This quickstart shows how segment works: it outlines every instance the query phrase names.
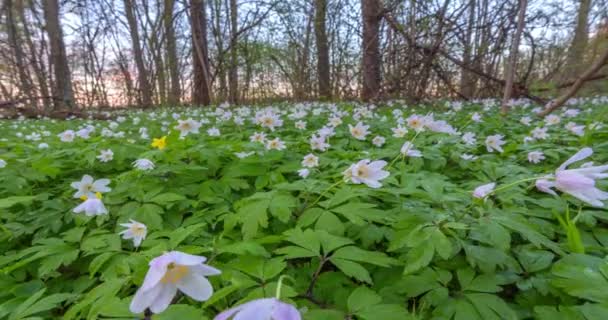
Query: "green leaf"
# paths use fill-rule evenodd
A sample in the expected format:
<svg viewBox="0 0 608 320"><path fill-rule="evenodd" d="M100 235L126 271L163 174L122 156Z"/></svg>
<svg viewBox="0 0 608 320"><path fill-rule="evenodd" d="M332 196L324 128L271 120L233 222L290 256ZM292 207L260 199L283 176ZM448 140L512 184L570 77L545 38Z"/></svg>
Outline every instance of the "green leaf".
<svg viewBox="0 0 608 320"><path fill-rule="evenodd" d="M203 311L199 308L193 306L181 304L170 305L166 310L159 314L153 315L152 318L154 320L173 320L177 319L182 320L203 320L208 319L203 315Z"/></svg>
<svg viewBox="0 0 608 320"><path fill-rule="evenodd" d="M372 284L372 280L368 272L363 266L358 263L354 262L350 260L340 259L335 257L331 257L330 261L347 276L352 277L360 281L367 283Z"/></svg>
<svg viewBox="0 0 608 320"><path fill-rule="evenodd" d="M37 197L33 196L13 196L1 199L0 200L0 209L4 209L9 208L17 204L26 204L31 202Z"/></svg>
<svg viewBox="0 0 608 320"><path fill-rule="evenodd" d="M166 205L177 201L181 201L186 199L186 197L182 195L174 193L163 193L153 197L150 201L151 202L161 205Z"/></svg>
<svg viewBox="0 0 608 320"><path fill-rule="evenodd" d="M347 304L348 310L352 313L356 313L366 308L381 303L382 299L377 293L370 289L366 287L359 287L354 290L348 298Z"/></svg>
<svg viewBox="0 0 608 320"><path fill-rule="evenodd" d="M415 272L428 265L433 259L435 250L434 245L432 241L427 240L421 245L413 248L407 253L406 258L406 265L403 272L405 276L406 275Z"/></svg>

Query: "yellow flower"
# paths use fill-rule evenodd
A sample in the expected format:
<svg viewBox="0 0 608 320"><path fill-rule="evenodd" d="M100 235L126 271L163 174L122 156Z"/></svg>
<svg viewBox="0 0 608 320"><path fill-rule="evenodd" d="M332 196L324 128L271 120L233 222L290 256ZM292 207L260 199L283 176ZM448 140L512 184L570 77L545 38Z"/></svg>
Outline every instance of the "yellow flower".
<svg viewBox="0 0 608 320"><path fill-rule="evenodd" d="M152 143L151 146L159 149L160 150L164 149L166 146L166 136L164 136L158 139L154 138Z"/></svg>
<svg viewBox="0 0 608 320"><path fill-rule="evenodd" d="M79 198L83 201L85 201L89 198L85 195L83 195Z"/></svg>
<svg viewBox="0 0 608 320"><path fill-rule="evenodd" d="M100 192L96 192L95 195L97 199L102 199L103 197L101 193Z"/></svg>

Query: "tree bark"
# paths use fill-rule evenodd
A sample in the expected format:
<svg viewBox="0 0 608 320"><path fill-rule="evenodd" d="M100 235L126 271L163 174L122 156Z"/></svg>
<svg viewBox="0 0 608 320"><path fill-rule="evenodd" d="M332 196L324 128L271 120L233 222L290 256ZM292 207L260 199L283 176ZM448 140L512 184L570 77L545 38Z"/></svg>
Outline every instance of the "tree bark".
<svg viewBox="0 0 608 320"><path fill-rule="evenodd" d="M144 107L148 107L152 106L152 91L147 70L145 66L142 48L140 42L139 33L132 0L124 0L125 11L130 33L134 58L137 67L139 87L139 103Z"/></svg>
<svg viewBox="0 0 608 320"><path fill-rule="evenodd" d="M315 0L315 21L314 25L317 51L317 65L318 87L318 91L320 99L326 99L331 98L330 65L329 58L329 49L326 28L326 22L327 0Z"/></svg>
<svg viewBox="0 0 608 320"><path fill-rule="evenodd" d="M231 27L230 31L231 35L230 40L230 63L228 75L229 89L229 99L230 103L234 104L238 104L239 100L238 83L238 55L237 40L238 36L237 32L238 24L238 8L236 0L230 0L230 23Z"/></svg>
<svg viewBox="0 0 608 320"><path fill-rule="evenodd" d="M464 50L463 57L463 63L468 66L471 66L472 61L473 41L472 43L473 35L473 29L475 21L476 0L469 0L469 6L467 28L465 36ZM463 68L461 72L460 87L460 93L468 98L470 98L475 94L476 80L471 72L467 69Z"/></svg>
<svg viewBox="0 0 608 320"><path fill-rule="evenodd" d="M176 46L176 41L175 32L173 24L173 16L175 0L164 0L164 26L166 38L166 44L167 64L170 76L170 88L168 96L168 101L172 106L180 103L181 90L177 55Z"/></svg>
<svg viewBox="0 0 608 320"><path fill-rule="evenodd" d="M604 66L608 64L608 50L606 50L601 57L597 60L581 75L577 79L574 83L564 94L560 96L556 99L548 103L543 111L538 115L542 117L547 115L555 110L560 107L576 94L583 84L591 78Z"/></svg>
<svg viewBox="0 0 608 320"><path fill-rule="evenodd" d="M527 6L527 0L519 0L519 4L517 25L517 29L512 41L506 71L505 85L503 98L501 111L504 113L508 112L509 104L513 91L513 87L515 75L517 67L517 61L519 50L519 45L525 22L525 17Z"/></svg>
<svg viewBox="0 0 608 320"><path fill-rule="evenodd" d="M13 52L15 66L17 70L19 81L19 87L20 95L31 99L35 93L31 79L27 73L28 68L24 60L24 52L21 46L22 41L18 32L16 22L14 15L15 8L12 0L6 0L6 16L8 40ZM32 103L36 103L35 101L31 101Z"/></svg>
<svg viewBox="0 0 608 320"><path fill-rule="evenodd" d="M379 48L379 30L381 18L381 11L382 7L379 0L361 0L363 27L362 49L363 53L362 62L362 84L361 99L365 101L376 99L379 95L381 78L381 73L380 66L381 64Z"/></svg>
<svg viewBox="0 0 608 320"><path fill-rule="evenodd" d="M193 86L192 103L196 105L209 105L211 102L211 95L208 52L207 33L207 25L206 10L204 0L191 0L190 7L191 12L190 14L192 34L192 38L193 54L192 58L193 62Z"/></svg>
<svg viewBox="0 0 608 320"><path fill-rule="evenodd" d="M54 99L54 111L71 111L75 105L74 97L70 72L63 37L63 32L59 20L59 6L57 0L47 0L43 2L43 9L46 22L46 27L50 45L51 64L54 76L54 80L52 90Z"/></svg>
<svg viewBox="0 0 608 320"><path fill-rule="evenodd" d="M577 23L574 32L574 36L568 52L565 75L565 79L569 78L579 73L584 63L584 56L588 40L588 18L592 0L580 0L580 3L577 15Z"/></svg>

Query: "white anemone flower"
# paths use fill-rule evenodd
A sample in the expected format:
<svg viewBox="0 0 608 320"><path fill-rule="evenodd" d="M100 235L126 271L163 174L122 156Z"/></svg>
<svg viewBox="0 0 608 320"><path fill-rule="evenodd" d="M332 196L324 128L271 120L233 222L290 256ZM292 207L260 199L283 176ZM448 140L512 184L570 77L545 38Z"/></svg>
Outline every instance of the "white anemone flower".
<svg viewBox="0 0 608 320"><path fill-rule="evenodd" d="M477 141L476 139L476 135L474 133L470 132L465 132L462 137L462 141L467 145L475 145Z"/></svg>
<svg viewBox="0 0 608 320"><path fill-rule="evenodd" d="M207 132L209 136L220 136L221 134L220 135L220 130L214 127L213 127L209 129L208 128Z"/></svg>
<svg viewBox="0 0 608 320"><path fill-rule="evenodd" d="M124 240L133 239L134 247L139 247L142 241L146 238L147 234L147 226L144 224L131 219L129 223L123 223L119 225L128 229L119 232Z"/></svg>
<svg viewBox="0 0 608 320"><path fill-rule="evenodd" d="M58 135L61 141L64 142L71 142L74 140L75 136L75 132L72 130L66 130L64 131Z"/></svg>
<svg viewBox="0 0 608 320"><path fill-rule="evenodd" d="M77 190L73 197L76 198L86 197L89 198L95 198L97 193L102 193L112 191L107 185L110 183L110 179L103 179L95 180L92 176L88 175L84 175L80 181L74 182L71 183L71 187Z"/></svg>
<svg viewBox="0 0 608 320"><path fill-rule="evenodd" d="M414 144L408 141L402 145L402 146L400 151L402 155L412 157L422 157L422 153L418 150L414 149Z"/></svg>
<svg viewBox="0 0 608 320"><path fill-rule="evenodd" d="M302 165L303 166L309 168L317 167L319 164L319 158L313 154L312 153L305 156L304 157L301 163Z"/></svg>
<svg viewBox="0 0 608 320"><path fill-rule="evenodd" d="M608 193L596 188L595 184L595 180L608 178L608 165L596 166L586 166L576 169L565 169L572 163L580 161L592 155L594 151L588 147L582 149L556 169L555 176L551 175L536 181L536 186L539 190L554 195L558 194L552 188L571 195L576 198L595 207L604 207L603 201L608 199Z"/></svg>
<svg viewBox="0 0 608 320"><path fill-rule="evenodd" d="M381 136L377 136L372 139L372 144L378 147L381 147L385 142L385 138Z"/></svg>
<svg viewBox="0 0 608 320"><path fill-rule="evenodd" d="M133 162L133 167L139 170L146 171L153 170L155 167L154 163L151 160L143 158L142 159L138 159Z"/></svg>
<svg viewBox="0 0 608 320"><path fill-rule="evenodd" d="M544 153L541 151L532 151L528 153L527 157L529 162L532 163L536 164L545 159Z"/></svg>
<svg viewBox="0 0 608 320"><path fill-rule="evenodd" d="M368 128L369 130L369 125L365 125L361 122L358 122L355 126L353 126L349 124L349 130L351 134L355 139L360 140L365 140L365 138L369 133Z"/></svg>
<svg viewBox="0 0 608 320"><path fill-rule="evenodd" d="M488 196L494 189L496 185L496 183L489 183L477 187L473 192L473 197L480 199L482 199Z"/></svg>
<svg viewBox="0 0 608 320"><path fill-rule="evenodd" d="M282 141L277 136L277 138L267 141L265 147L268 150L282 150L286 149L285 143Z"/></svg>
<svg viewBox="0 0 608 320"><path fill-rule="evenodd" d="M504 151L501 146L505 144L507 142L503 141L504 136L499 134L495 134L497 135L492 135L487 137L485 141L486 147L488 152L492 152L495 150L502 153Z"/></svg>
<svg viewBox="0 0 608 320"><path fill-rule="evenodd" d="M112 160L113 160L113 151L110 149L106 149L108 150L102 150L100 151L100 155L97 156L97 160L98 158L100 162L108 162Z"/></svg>
<svg viewBox="0 0 608 320"><path fill-rule="evenodd" d="M398 127L394 128L391 129L393 133L393 137L400 138L404 137L407 133L408 132L407 128L403 127L400 124Z"/></svg>
<svg viewBox="0 0 608 320"><path fill-rule="evenodd" d="M251 142L254 142L265 143L266 139L266 134L262 132L254 132L249 138Z"/></svg>
<svg viewBox="0 0 608 320"><path fill-rule="evenodd" d="M199 128L201 127L201 123L198 122L190 118L186 120L178 120L178 125L174 128L181 132L180 133L180 138L182 138L186 136L191 133L195 133L198 134L199 132Z"/></svg>
<svg viewBox="0 0 608 320"><path fill-rule="evenodd" d="M349 180L355 184L365 184L369 187L374 188L378 188L382 186L382 185L379 181L384 179L389 176L389 172L382 169L386 166L387 162L382 160L370 162L370 159L364 159L355 164L351 165L344 173L345 180Z"/></svg>
<svg viewBox="0 0 608 320"><path fill-rule="evenodd" d="M224 311L216 316L213 320L226 320L230 319L235 320L301 320L301 316L298 310L290 304L285 303L275 298L263 298L251 301Z"/></svg>
<svg viewBox="0 0 608 320"><path fill-rule="evenodd" d="M100 197L99 192L96 196L90 197L83 196L83 198L86 198L82 203L72 210L75 213L80 213L84 212L86 216L91 216L104 215L108 214L108 211L99 197Z"/></svg>
<svg viewBox="0 0 608 320"><path fill-rule="evenodd" d="M213 293L213 288L206 277L221 274L221 271L204 264L206 258L202 256L197 256L175 251L171 251L153 259L149 264L150 267L141 286L137 291L130 305L130 311L134 313L140 313L148 308L154 313L159 313L165 310L170 304L178 290L184 294L197 301L205 301L209 299Z"/></svg>
<svg viewBox="0 0 608 320"><path fill-rule="evenodd" d="M302 178L307 178L309 176L310 172L311 171L307 168L302 168L297 171L299 176Z"/></svg>

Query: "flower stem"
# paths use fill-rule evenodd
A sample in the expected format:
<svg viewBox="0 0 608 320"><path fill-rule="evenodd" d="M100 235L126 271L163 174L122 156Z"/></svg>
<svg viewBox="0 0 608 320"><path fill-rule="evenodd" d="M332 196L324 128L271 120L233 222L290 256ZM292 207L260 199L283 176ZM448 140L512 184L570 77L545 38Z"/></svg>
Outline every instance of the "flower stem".
<svg viewBox="0 0 608 320"><path fill-rule="evenodd" d="M521 179L514 182L503 185L491 191L486 197L493 194L497 193L497 192L511 187L521 183L524 182L536 180L541 179L546 177L546 175L544 176L535 177L529 178Z"/></svg>
<svg viewBox="0 0 608 320"><path fill-rule="evenodd" d="M333 184L323 191L319 196L310 206L311 207L317 204L324 195L330 190L335 187L344 182L344 180L339 180L339 181Z"/></svg>
<svg viewBox="0 0 608 320"><path fill-rule="evenodd" d="M283 280L286 276L285 275L281 275L279 278L276 290L275 297L278 300L280 300L282 286Z"/></svg>

